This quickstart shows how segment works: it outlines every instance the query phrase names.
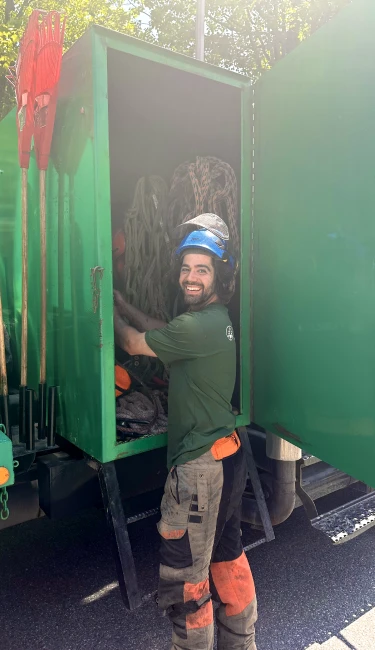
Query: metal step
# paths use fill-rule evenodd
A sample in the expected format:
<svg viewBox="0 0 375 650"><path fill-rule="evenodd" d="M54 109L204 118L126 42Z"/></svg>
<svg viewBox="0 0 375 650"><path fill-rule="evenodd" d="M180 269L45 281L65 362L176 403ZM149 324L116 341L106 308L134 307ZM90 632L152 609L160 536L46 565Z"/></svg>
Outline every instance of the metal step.
<svg viewBox="0 0 375 650"><path fill-rule="evenodd" d="M343 472L321 461L302 468L302 479L301 484L303 488L314 501L334 492L348 487L354 485L357 481ZM298 496L296 496L296 508L302 505L302 503Z"/></svg>
<svg viewBox="0 0 375 650"><path fill-rule="evenodd" d="M160 513L160 508L158 507L159 508L155 508L148 510L144 511L128 517L126 517L126 523L129 524L134 523L149 517L156 515Z"/></svg>
<svg viewBox="0 0 375 650"><path fill-rule="evenodd" d="M322 515L318 516L311 520L313 527L328 536L334 544L342 543L347 541L364 532L375 525L375 492L364 495L337 508Z"/></svg>

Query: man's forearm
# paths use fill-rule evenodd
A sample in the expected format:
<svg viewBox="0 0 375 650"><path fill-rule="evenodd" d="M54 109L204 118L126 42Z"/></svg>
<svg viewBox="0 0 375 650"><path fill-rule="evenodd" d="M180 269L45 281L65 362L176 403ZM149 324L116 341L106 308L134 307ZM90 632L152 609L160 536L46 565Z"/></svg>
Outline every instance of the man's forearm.
<svg viewBox="0 0 375 650"><path fill-rule="evenodd" d="M145 340L145 334L130 326L125 323L119 314L117 308L114 311L114 319L115 339L117 344L130 355L143 355L155 357L156 355L147 344Z"/></svg>
<svg viewBox="0 0 375 650"><path fill-rule="evenodd" d="M134 352L135 345L134 345L137 338L138 330L130 326L125 324L122 330L122 335L120 339L121 340L123 349L130 354L133 354Z"/></svg>
<svg viewBox="0 0 375 650"><path fill-rule="evenodd" d="M160 329L164 328L167 324L166 322L159 319L153 318L145 314L137 308L131 305L125 304L125 309L126 313L123 314L129 321L138 331L143 332L149 331L155 329Z"/></svg>
<svg viewBox="0 0 375 650"><path fill-rule="evenodd" d="M115 291L115 297L116 305L121 316L125 318L140 332L145 332L154 329L161 329L167 325L167 322L154 318L148 316L140 310L124 301L120 293Z"/></svg>

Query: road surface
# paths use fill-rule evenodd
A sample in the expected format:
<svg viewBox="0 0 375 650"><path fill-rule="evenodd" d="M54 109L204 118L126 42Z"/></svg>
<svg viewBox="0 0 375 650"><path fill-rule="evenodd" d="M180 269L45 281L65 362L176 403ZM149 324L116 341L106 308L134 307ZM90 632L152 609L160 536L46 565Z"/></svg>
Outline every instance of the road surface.
<svg viewBox="0 0 375 650"><path fill-rule="evenodd" d="M53 522L43 519L20 525L3 531L0 536L0 595L1 649L7 650L169 650L170 627L168 621L160 615L152 598L133 614L123 608L117 584L109 537L103 513L95 510L63 521ZM302 509L298 509L287 522L276 528L276 540L258 547L248 554L256 582L259 605L259 621L257 627L257 650L375 650L375 528L348 543L335 547L320 533L312 529ZM157 580L157 537L154 518L133 524L130 531L141 588L145 594L155 589ZM252 532L244 525L244 540L251 539ZM333 506L331 495L326 506Z"/></svg>

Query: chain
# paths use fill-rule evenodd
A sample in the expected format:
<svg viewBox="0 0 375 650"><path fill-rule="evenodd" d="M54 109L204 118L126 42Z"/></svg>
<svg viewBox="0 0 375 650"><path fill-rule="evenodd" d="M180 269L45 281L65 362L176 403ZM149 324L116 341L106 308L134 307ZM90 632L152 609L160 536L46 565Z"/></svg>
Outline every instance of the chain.
<svg viewBox="0 0 375 650"><path fill-rule="evenodd" d="M8 499L8 494L7 489L8 488L4 487L0 489L0 519L3 520L7 520L9 516Z"/></svg>

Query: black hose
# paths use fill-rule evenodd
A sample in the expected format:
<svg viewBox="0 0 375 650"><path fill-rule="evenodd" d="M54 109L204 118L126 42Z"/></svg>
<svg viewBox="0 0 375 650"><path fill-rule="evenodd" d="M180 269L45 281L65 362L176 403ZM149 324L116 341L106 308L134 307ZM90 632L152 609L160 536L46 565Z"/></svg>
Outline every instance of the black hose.
<svg viewBox="0 0 375 650"><path fill-rule="evenodd" d="M290 461L272 460L272 473L268 476L270 480L267 484L270 483L270 493L266 502L271 520L272 525L277 525L283 522L290 516L294 509L295 505L295 493L296 465L295 461ZM262 528L262 522L256 500L245 491L242 501L242 520L253 525L255 528Z"/></svg>

